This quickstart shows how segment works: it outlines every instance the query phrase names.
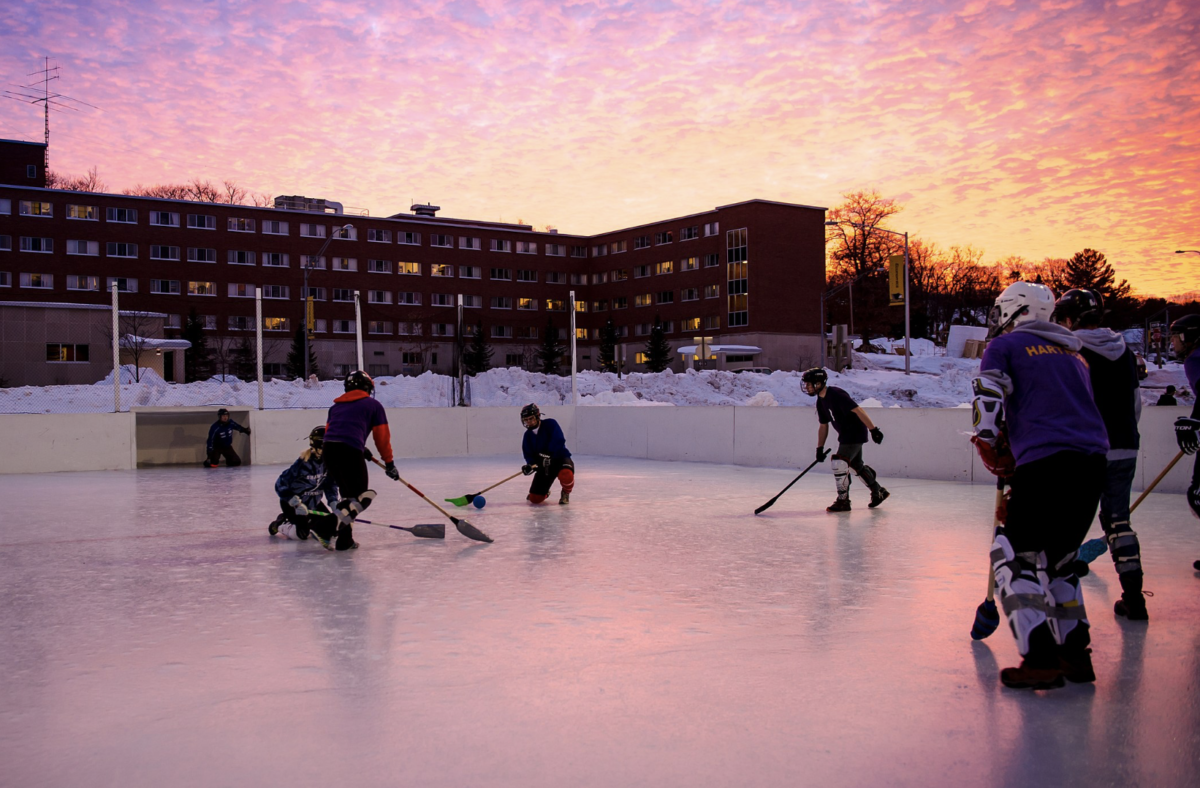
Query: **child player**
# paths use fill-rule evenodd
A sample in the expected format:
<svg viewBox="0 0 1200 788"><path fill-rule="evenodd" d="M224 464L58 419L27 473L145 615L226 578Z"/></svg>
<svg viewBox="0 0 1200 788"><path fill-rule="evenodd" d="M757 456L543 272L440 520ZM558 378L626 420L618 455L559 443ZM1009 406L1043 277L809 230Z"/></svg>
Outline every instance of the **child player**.
<svg viewBox="0 0 1200 788"><path fill-rule="evenodd" d="M871 489L869 508L876 508L891 494L879 484L875 472L863 462L862 450L868 436L878 445L883 441L883 433L844 389L827 386L828 375L823 368L812 368L804 372L801 378L806 394L817 397L817 410L820 424L818 434L817 461L823 461L828 454L824 447L828 434L828 426L831 422L838 434L838 446L831 463L837 491L836 501L827 508L827 512L842 512L852 510L849 494L851 468Z"/></svg>
<svg viewBox="0 0 1200 788"><path fill-rule="evenodd" d="M1130 522L1130 495L1135 474L1140 441L1138 422L1141 412L1141 400L1135 353L1128 348L1122 335L1099 324L1104 314L1102 297L1096 292L1086 289L1071 289L1064 293L1055 304L1052 320L1072 332L1083 344L1080 353L1087 364L1093 397L1105 425L1109 445L1100 504L1100 519L1122 589L1122 598L1114 604L1115 613L1131 620L1148 620L1143 588L1143 570L1141 564L1139 539Z"/></svg>
<svg viewBox="0 0 1200 788"><path fill-rule="evenodd" d="M275 485L282 513L268 528L272 535L282 534L287 539L306 540L310 532L328 550L336 528L336 519L330 514L338 499L338 488L328 474L323 461L323 447L326 428L318 425L309 433L309 446L290 467L279 476Z"/></svg>
<svg viewBox="0 0 1200 788"><path fill-rule="evenodd" d="M1074 571L1076 555L1096 513L1104 484L1108 445L1104 424L1092 395L1087 366L1079 352L1083 342L1064 327L1049 322L1055 299L1048 286L1018 281L999 294L989 316L990 341L982 359L980 376L973 381L974 442L988 469L1011 468L1009 500L991 550L998 604L1005 613L1023 659L1019 667L1000 670L1001 683L1012 688L1046 689L1063 686L1064 678L1078 683L1096 680L1090 657L1090 635L1079 580Z"/></svg>
<svg viewBox="0 0 1200 788"><path fill-rule="evenodd" d="M525 475L535 474L527 499L532 504L539 504L548 498L553 482L556 478L561 486L559 505L567 505L574 485L574 465L561 428L554 419L542 419L537 404L529 404L522 408L520 416L526 431L523 437L522 452L526 463L522 469Z"/></svg>
<svg viewBox="0 0 1200 788"><path fill-rule="evenodd" d="M1179 417L1174 424L1176 438L1180 450L1190 455L1196 454L1200 444L1197 437L1200 430L1200 392L1200 359L1200 315L1193 314L1182 317L1173 322L1170 328L1171 342L1177 357L1184 359L1184 372L1196 400L1190 417ZM1200 455L1194 463L1191 483L1187 490L1187 501L1194 515L1200 518ZM1194 568L1200 572L1200 559L1194 562Z"/></svg>
<svg viewBox="0 0 1200 788"><path fill-rule="evenodd" d="M218 410L218 420L211 425L206 446L206 459L203 466L210 468L217 468L222 455L226 460L228 467L236 467L242 464L240 457L232 448L232 436L234 431L242 432L247 435L251 434L251 430L231 420L228 409L222 408Z"/></svg>
<svg viewBox="0 0 1200 788"><path fill-rule="evenodd" d="M339 552L359 547L352 537L352 523L357 516L370 505L377 492L368 488L367 453L364 441L371 435L381 456L385 462L387 475L394 480L399 480L390 443L390 433L384 408L372 395L375 387L370 376L361 370L349 373L344 382L345 393L337 398L329 411L324 440L324 462L342 497L334 508L338 524L335 547Z"/></svg>

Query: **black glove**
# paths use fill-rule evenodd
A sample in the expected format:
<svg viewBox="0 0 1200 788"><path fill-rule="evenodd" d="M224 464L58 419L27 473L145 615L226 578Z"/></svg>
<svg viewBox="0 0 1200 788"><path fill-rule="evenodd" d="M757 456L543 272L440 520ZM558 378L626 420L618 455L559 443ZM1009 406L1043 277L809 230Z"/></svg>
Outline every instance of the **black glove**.
<svg viewBox="0 0 1200 788"><path fill-rule="evenodd" d="M248 427L243 430L244 434L249 435L251 434L251 429Z"/></svg>
<svg viewBox="0 0 1200 788"><path fill-rule="evenodd" d="M385 472L388 477L395 481L399 481L399 474L393 461L388 461L385 466Z"/></svg>
<svg viewBox="0 0 1200 788"><path fill-rule="evenodd" d="M552 461L551 456L547 454L539 454L540 462L543 469L549 471Z"/></svg>
<svg viewBox="0 0 1200 788"><path fill-rule="evenodd" d="M882 441L884 436L880 428L874 426L870 431L871 437L875 444L880 444Z"/></svg>
<svg viewBox="0 0 1200 788"><path fill-rule="evenodd" d="M1180 417L1174 422L1176 440L1180 450L1189 455L1195 454L1200 446L1197 435L1200 428L1200 420L1187 417Z"/></svg>
<svg viewBox="0 0 1200 788"><path fill-rule="evenodd" d="M369 449L364 447L363 452L363 457L367 462L371 462L373 459L373 454Z"/></svg>
<svg viewBox="0 0 1200 788"><path fill-rule="evenodd" d="M816 452L816 462L823 462L828 456L831 450L828 450L823 447L817 447Z"/></svg>
<svg viewBox="0 0 1200 788"><path fill-rule="evenodd" d="M532 464L524 464L521 469L522 473L527 476L533 474L536 470L536 466Z"/></svg>

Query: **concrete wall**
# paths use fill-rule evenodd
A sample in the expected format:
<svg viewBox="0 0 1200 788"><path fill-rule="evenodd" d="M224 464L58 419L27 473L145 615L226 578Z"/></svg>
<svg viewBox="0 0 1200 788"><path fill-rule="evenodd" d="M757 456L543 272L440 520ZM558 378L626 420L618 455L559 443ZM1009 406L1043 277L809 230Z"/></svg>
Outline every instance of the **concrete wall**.
<svg viewBox="0 0 1200 788"><path fill-rule="evenodd" d="M696 407L558 407L545 408L545 415L559 420L573 454L736 464L752 466L805 468L812 460L818 424L814 408ZM26 473L68 470L123 469L161 463L199 464L213 409L137 409L131 414L3 415L0 422L7 444L22 449L0 454L0 473ZM969 444L970 412L966 409L880 409L868 411L885 435L884 443L866 447L866 461L884 478L912 478L993 483ZM519 462L522 431L517 407L490 408L400 408L387 410L396 458L509 455ZM325 410L234 411L234 419L254 429L245 449L234 445L244 458L262 464L290 463L305 447L310 430L325 421ZM1142 454L1134 490L1143 490L1177 453L1172 424L1187 408L1146 408L1141 422ZM1189 483L1194 459L1185 457L1157 487L1157 491L1183 493ZM824 462L813 473L828 473L830 466Z"/></svg>

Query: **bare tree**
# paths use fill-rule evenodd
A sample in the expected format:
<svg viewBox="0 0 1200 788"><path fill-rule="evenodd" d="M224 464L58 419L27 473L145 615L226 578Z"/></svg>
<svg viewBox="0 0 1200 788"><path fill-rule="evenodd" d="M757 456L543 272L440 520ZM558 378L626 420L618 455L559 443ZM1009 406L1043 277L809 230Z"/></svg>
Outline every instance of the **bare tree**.
<svg viewBox="0 0 1200 788"><path fill-rule="evenodd" d="M107 185L99 179L97 166L92 166L84 176L72 176L48 170L46 174L47 188L71 191L96 193L106 191Z"/></svg>
<svg viewBox="0 0 1200 788"><path fill-rule="evenodd" d="M160 338L151 335L162 333L162 318L146 312L136 311L120 311L118 319L118 333L117 344L119 353L129 357L133 364L135 382L140 381L141 361L142 357L153 349L150 340ZM113 340L111 323L106 323L97 329L105 338L110 347Z"/></svg>
<svg viewBox="0 0 1200 788"><path fill-rule="evenodd" d="M267 194L250 192L232 181L226 180L220 185L215 185L211 181L194 178L186 183L162 184L146 186L140 184L122 191L123 195L142 196L198 202L232 204L244 204L247 198L257 207L268 207L273 204L273 198Z"/></svg>

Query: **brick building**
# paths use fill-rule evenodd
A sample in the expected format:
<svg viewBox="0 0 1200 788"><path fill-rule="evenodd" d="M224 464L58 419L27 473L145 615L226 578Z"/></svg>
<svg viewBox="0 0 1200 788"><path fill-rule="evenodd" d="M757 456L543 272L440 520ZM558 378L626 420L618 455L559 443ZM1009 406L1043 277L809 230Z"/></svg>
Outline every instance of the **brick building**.
<svg viewBox="0 0 1200 788"><path fill-rule="evenodd" d="M340 204L302 198L278 198L275 207L256 207L53 190L28 185L20 179L0 187L0 300L106 304L113 281L120 286L121 308L164 313L168 336L195 310L211 333L210 345L235 342L255 331L255 286L263 287L264 361L268 373L280 374L294 332L304 319L304 267L314 304L316 354L322 371L339 375L355 364L353 291L360 291L365 363L375 375L451 370L458 296L463 295L468 332L480 324L494 350L493 365L528 366L551 321L566 343L571 291L575 293L580 369L597 368L600 328L611 318L620 332L629 371L643 370L641 354L656 316L663 321L673 348L692 345L694 336L707 336L716 344L744 346L748 352L719 359L721 366L789 369L814 364L819 357L819 297L824 288L824 209L755 199L681 217L590 236L536 231L530 226L439 217L435 206L413 206L411 214L377 217L342 214ZM14 157L24 144L0 142L0 160ZM29 163L22 161L0 169L23 176ZM336 229L348 224L347 238L334 237ZM31 156L41 157L41 146L28 146ZM677 355L672 368L683 370L683 359Z"/></svg>

